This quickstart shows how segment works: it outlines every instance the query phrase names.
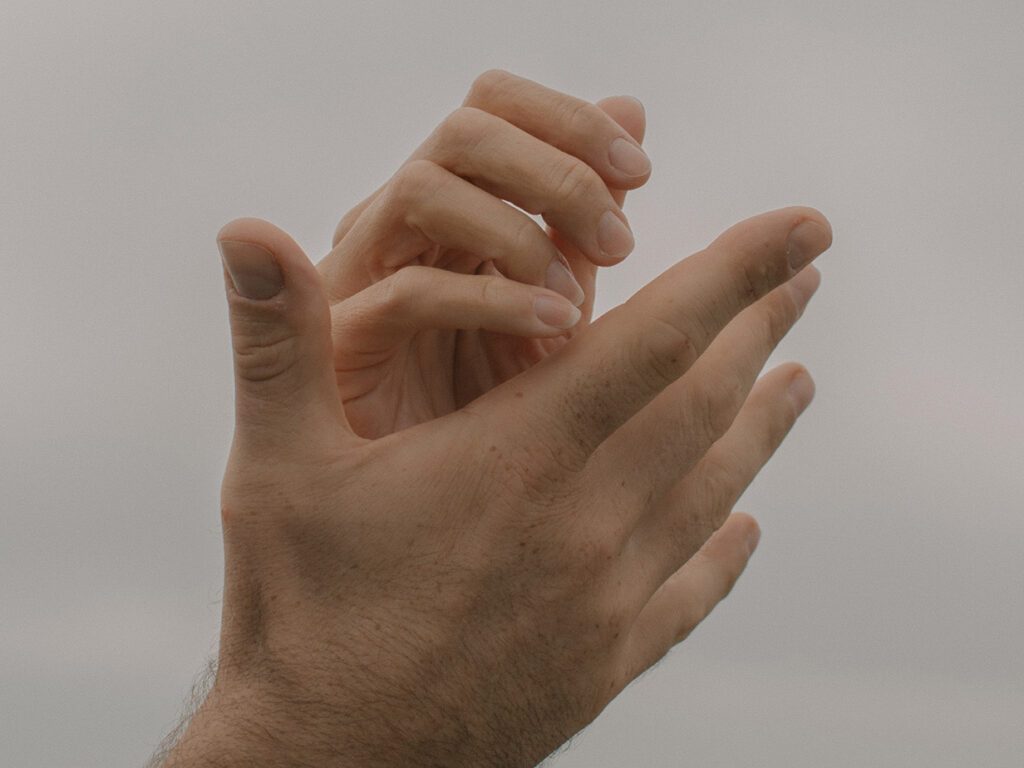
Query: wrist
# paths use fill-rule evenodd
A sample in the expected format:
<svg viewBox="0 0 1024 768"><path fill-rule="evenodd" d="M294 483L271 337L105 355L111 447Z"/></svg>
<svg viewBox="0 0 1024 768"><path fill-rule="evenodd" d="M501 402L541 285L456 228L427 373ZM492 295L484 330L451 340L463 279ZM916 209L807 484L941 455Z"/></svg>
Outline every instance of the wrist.
<svg viewBox="0 0 1024 768"><path fill-rule="evenodd" d="M303 713L302 707L287 707L269 700L257 690L239 685L228 685L217 682L160 768L239 768L255 766L279 768L326 766L341 768L357 763L345 761L342 750L335 750L328 760L324 760L321 749L314 749L315 733L313 727L318 721L317 717Z"/></svg>

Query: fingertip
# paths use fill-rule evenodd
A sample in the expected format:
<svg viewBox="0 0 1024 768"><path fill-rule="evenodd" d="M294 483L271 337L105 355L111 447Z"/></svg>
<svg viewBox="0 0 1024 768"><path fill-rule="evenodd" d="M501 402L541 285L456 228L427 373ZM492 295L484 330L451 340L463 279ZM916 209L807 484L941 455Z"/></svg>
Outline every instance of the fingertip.
<svg viewBox="0 0 1024 768"><path fill-rule="evenodd" d="M253 217L239 217L229 221L221 227L216 236L218 242L226 240L233 241L250 241L263 239L259 236L269 228L275 228L268 221Z"/></svg>
<svg viewBox="0 0 1024 768"><path fill-rule="evenodd" d="M260 249L268 252L281 270L283 283L299 288L304 292L309 291L319 292L322 288L322 281L319 272L296 241L284 230L268 221L253 217L241 217L232 220L221 227L216 236L218 246L223 254L225 244L248 248L253 251Z"/></svg>
<svg viewBox="0 0 1024 768"><path fill-rule="evenodd" d="M797 364L796 369L791 378L787 387L787 393L798 415L807 408L813 399L816 391L815 382L806 368L801 365Z"/></svg>
<svg viewBox="0 0 1024 768"><path fill-rule="evenodd" d="M809 302L820 286L821 280L821 272L812 264L806 266L787 283L788 288L791 292L795 301L798 311L801 315Z"/></svg>
<svg viewBox="0 0 1024 768"><path fill-rule="evenodd" d="M221 227L216 236L218 242L231 241L256 245L272 252L277 258L291 260L298 254L305 255L301 248L291 236L279 227L263 219L252 217L242 217L231 220Z"/></svg>
<svg viewBox="0 0 1024 768"><path fill-rule="evenodd" d="M831 223L825 214L815 207L802 205L795 205L783 210L785 210L791 213L793 217L791 224L791 230L805 222L809 221L815 224L823 230L824 245L821 250L826 250L831 246L833 238L833 231Z"/></svg>
<svg viewBox="0 0 1024 768"><path fill-rule="evenodd" d="M534 313L538 320L545 326L545 330L561 333L575 326L581 318L582 314L581 310L560 295L553 294L539 294L534 300Z"/></svg>
<svg viewBox="0 0 1024 768"><path fill-rule="evenodd" d="M730 515L730 519L735 521L734 525L738 526L739 534L747 544L748 550L748 554L752 554L756 549L759 543L761 536L761 529L757 520L749 514L741 512L735 512Z"/></svg>
<svg viewBox="0 0 1024 768"><path fill-rule="evenodd" d="M637 142L642 143L645 134L646 124L646 111L641 101L635 97L627 95L617 95L604 98L596 102L597 106L605 112L628 133Z"/></svg>

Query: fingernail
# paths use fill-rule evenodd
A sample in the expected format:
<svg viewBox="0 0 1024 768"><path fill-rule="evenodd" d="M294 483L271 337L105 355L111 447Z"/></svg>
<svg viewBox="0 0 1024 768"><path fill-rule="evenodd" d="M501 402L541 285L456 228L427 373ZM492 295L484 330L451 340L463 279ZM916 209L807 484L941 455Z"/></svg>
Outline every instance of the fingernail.
<svg viewBox="0 0 1024 768"><path fill-rule="evenodd" d="M794 299L799 313L802 314L810 300L820 285L821 275L815 266L809 265L803 269L787 283L789 289Z"/></svg>
<svg viewBox="0 0 1024 768"><path fill-rule="evenodd" d="M641 176L649 172L651 168L650 159L640 147L626 139L619 137L612 142L609 149L609 159L612 166L627 176Z"/></svg>
<svg viewBox="0 0 1024 768"><path fill-rule="evenodd" d="M609 209L602 216L599 222L597 234L599 248L605 257L611 259L623 259L633 250L635 243L633 236L627 226Z"/></svg>
<svg viewBox="0 0 1024 768"><path fill-rule="evenodd" d="M788 389L788 395L795 408L798 415L803 412L813 399L815 392L815 386L813 381L810 376L805 373L801 372L794 377L790 383Z"/></svg>
<svg viewBox="0 0 1024 768"><path fill-rule="evenodd" d="M251 243L232 241L219 241L219 246L224 264L238 293L244 297L252 299L269 299L278 293L283 287L283 276L277 261L269 251L261 246Z"/></svg>
<svg viewBox="0 0 1024 768"><path fill-rule="evenodd" d="M567 329L573 327L578 322L582 315L581 310L562 298L546 295L539 295L534 302L534 310L537 317L541 322L549 326L560 329Z"/></svg>
<svg viewBox="0 0 1024 768"><path fill-rule="evenodd" d="M585 298L585 293L575 278L567 265L563 263L561 259L555 259L549 265L546 275L546 287L565 297L575 306L579 306Z"/></svg>
<svg viewBox="0 0 1024 768"><path fill-rule="evenodd" d="M831 234L827 229L815 221L811 220L804 220L790 232L787 243L787 258L792 269L799 270L821 253L828 248L831 243Z"/></svg>

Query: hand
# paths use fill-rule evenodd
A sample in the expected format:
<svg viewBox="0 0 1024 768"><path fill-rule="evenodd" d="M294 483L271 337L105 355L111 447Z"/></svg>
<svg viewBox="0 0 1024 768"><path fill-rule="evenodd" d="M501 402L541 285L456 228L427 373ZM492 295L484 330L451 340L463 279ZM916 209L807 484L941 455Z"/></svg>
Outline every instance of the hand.
<svg viewBox="0 0 1024 768"><path fill-rule="evenodd" d="M361 436L376 437L449 413L551 354L589 323L593 305L596 266L619 263L634 246L622 206L626 190L647 183L651 166L639 146L646 125L641 104L628 97L612 97L594 105L500 70L490 70L476 79L461 107L450 114L383 186L347 214L338 226L332 251L319 264L331 302L337 382L352 429ZM547 231L504 200L544 217ZM631 173L615 168L613 157Z"/></svg>
<svg viewBox="0 0 1024 768"><path fill-rule="evenodd" d="M671 269L545 359L457 411L373 441L353 434L336 390L330 308L320 273L291 240L273 228L259 241L237 242L229 225L221 234L235 360L236 430L221 492L226 569L219 671L213 690L168 763L233 765L532 766L593 719L616 694L690 632L730 590L758 540L753 518L728 512L811 399L814 385L800 365L783 365L755 382L759 370L815 290L819 273L804 265L832 243L829 223L813 208L787 208L747 219Z"/></svg>

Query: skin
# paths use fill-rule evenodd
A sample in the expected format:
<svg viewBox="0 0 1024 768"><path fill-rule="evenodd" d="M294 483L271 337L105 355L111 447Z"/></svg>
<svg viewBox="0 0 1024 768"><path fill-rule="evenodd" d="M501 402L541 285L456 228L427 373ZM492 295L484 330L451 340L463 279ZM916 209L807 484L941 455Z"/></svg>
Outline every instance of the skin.
<svg viewBox="0 0 1024 768"><path fill-rule="evenodd" d="M639 148L646 127L643 106L631 97L611 97L594 105L500 70L491 70L477 77L461 107L450 113L383 186L345 215L336 230L333 249L318 265L331 300L337 381L353 430L374 438L451 412L555 352L588 324L592 311L597 267L619 263L630 251L611 257L603 254L597 237L601 218L608 210L628 227L622 208L626 190L642 186L650 177L650 161L642 173L629 175L611 165L609 147L617 139ZM553 326L538 320L533 304L540 295L561 305L567 321ZM564 264L575 276L578 294L560 276L554 281L569 297L544 289L551 264ZM546 228L502 201L507 200L543 218Z"/></svg>
<svg viewBox="0 0 1024 768"><path fill-rule="evenodd" d="M598 320L541 338L529 309L556 254L542 249L534 232L511 239L506 256L444 233L461 205L423 197L440 175L421 188L391 190L400 173L341 220L333 252L316 267L289 236L266 222L238 219L219 233L235 361L236 425L221 497L226 570L219 668L210 694L164 765L533 766L595 718L618 693L690 632L730 590L759 541L754 519L729 511L813 397L813 383L801 365L786 364L756 379L770 352L797 319L818 284L818 272L806 264L832 244L828 221L814 208L788 207L742 221ZM565 256L585 289L584 315L592 304L594 272L605 258L596 246L596 220L644 177L614 178L606 156L610 137L643 135L642 115L628 98L593 105L494 70L477 79L468 98L480 111L539 140L502 179L482 174L473 186L497 203L540 188L562 154L588 164L605 192L583 180L555 185L541 212L550 229L536 232ZM436 132L419 150L465 171L478 140L445 145ZM465 232L497 244L521 220L493 213ZM432 291L413 291L401 282L410 271L436 281ZM509 105L544 96L548 106L515 117ZM507 140L509 130L488 118L485 124ZM498 211L478 197L473 211ZM419 217L408 228L402 205Z"/></svg>

